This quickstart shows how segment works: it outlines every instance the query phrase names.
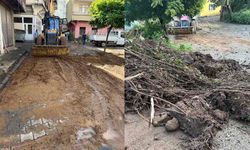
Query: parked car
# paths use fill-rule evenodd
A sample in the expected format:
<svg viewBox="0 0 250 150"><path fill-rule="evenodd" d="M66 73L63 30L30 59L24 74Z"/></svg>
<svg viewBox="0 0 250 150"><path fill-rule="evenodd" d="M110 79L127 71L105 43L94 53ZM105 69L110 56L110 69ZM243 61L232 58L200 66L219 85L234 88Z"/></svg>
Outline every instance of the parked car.
<svg viewBox="0 0 250 150"><path fill-rule="evenodd" d="M25 30L16 29L14 30L15 36L15 41L20 41L24 42L25 40Z"/></svg>

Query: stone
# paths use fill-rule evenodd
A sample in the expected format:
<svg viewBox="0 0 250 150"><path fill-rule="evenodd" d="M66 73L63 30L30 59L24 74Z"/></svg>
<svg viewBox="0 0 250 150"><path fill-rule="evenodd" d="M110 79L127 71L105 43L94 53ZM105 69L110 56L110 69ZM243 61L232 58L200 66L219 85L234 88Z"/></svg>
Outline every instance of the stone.
<svg viewBox="0 0 250 150"><path fill-rule="evenodd" d="M34 120L32 118L31 123L33 125L42 124L42 119Z"/></svg>
<svg viewBox="0 0 250 150"><path fill-rule="evenodd" d="M179 127L179 123L177 119L175 118L172 119L168 121L167 122L165 125L166 130L169 131L176 131Z"/></svg>
<svg viewBox="0 0 250 150"><path fill-rule="evenodd" d="M81 128L81 129L77 131L77 141L79 141L85 139L89 139L93 137L95 134L96 136L96 134L95 130L91 127L87 128Z"/></svg>
<svg viewBox="0 0 250 150"><path fill-rule="evenodd" d="M30 132L26 134L22 134L20 135L21 139L21 142L23 142L27 140L33 140L33 136L32 132Z"/></svg>
<svg viewBox="0 0 250 150"><path fill-rule="evenodd" d="M222 121L224 121L228 120L229 115L227 115L229 114L225 112L218 109L217 109L213 111L214 116L218 119Z"/></svg>
<svg viewBox="0 0 250 150"><path fill-rule="evenodd" d="M164 126L164 125L168 120L172 119L171 115L170 117L168 113L164 113L162 114L161 114L157 116L154 117L153 122L153 126L157 127L160 126Z"/></svg>
<svg viewBox="0 0 250 150"><path fill-rule="evenodd" d="M46 133L43 129L41 132L35 132L34 135L34 139L37 139L41 137L46 135Z"/></svg>

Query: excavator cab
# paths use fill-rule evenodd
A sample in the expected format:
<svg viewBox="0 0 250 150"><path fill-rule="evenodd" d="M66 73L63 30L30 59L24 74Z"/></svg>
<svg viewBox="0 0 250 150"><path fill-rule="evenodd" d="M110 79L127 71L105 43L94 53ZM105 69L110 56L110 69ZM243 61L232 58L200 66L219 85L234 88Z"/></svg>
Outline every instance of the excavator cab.
<svg viewBox="0 0 250 150"><path fill-rule="evenodd" d="M42 33L38 36L35 46L32 47L32 55L35 56L56 56L69 55L69 50L67 46L67 42L64 33L68 31L67 24L67 20L66 18L62 19L56 16L50 16L50 14L48 13L46 13L44 19L43 18L44 29Z"/></svg>

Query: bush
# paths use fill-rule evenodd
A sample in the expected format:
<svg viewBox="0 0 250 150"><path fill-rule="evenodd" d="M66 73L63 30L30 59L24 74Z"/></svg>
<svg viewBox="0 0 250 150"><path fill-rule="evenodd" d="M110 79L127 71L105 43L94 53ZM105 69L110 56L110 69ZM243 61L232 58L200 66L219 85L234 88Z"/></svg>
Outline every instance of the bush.
<svg viewBox="0 0 250 150"><path fill-rule="evenodd" d="M238 12L234 12L232 15L231 22L235 23L244 24L250 24L250 9L243 9Z"/></svg>
<svg viewBox="0 0 250 150"><path fill-rule="evenodd" d="M164 34L160 25L159 21L154 20L150 20L146 22L145 23L143 29L144 34L142 35L146 38L151 39L160 39L160 36L161 38Z"/></svg>
<svg viewBox="0 0 250 150"><path fill-rule="evenodd" d="M70 41L74 41L75 40L74 35L71 31L68 36L68 40Z"/></svg>

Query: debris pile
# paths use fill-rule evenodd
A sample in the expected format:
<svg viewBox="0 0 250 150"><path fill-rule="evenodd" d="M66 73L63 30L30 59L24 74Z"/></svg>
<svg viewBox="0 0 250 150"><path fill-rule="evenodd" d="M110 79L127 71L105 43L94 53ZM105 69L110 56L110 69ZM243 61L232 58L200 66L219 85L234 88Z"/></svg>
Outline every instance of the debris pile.
<svg viewBox="0 0 250 150"><path fill-rule="evenodd" d="M135 111L139 112L143 110L150 110L150 99L154 98L154 108L164 113L154 117L153 126L165 126L167 131L175 131L179 128L192 137L186 146L190 149L210 149L212 146L213 138L216 134L218 130L223 129L223 125L227 122L229 117L250 122L250 91L249 93L250 74L237 62L233 60L215 60L209 55L205 55L198 52L189 53L177 52L165 46L151 40L141 41L137 40L126 44L126 62L125 97L126 111Z"/></svg>

